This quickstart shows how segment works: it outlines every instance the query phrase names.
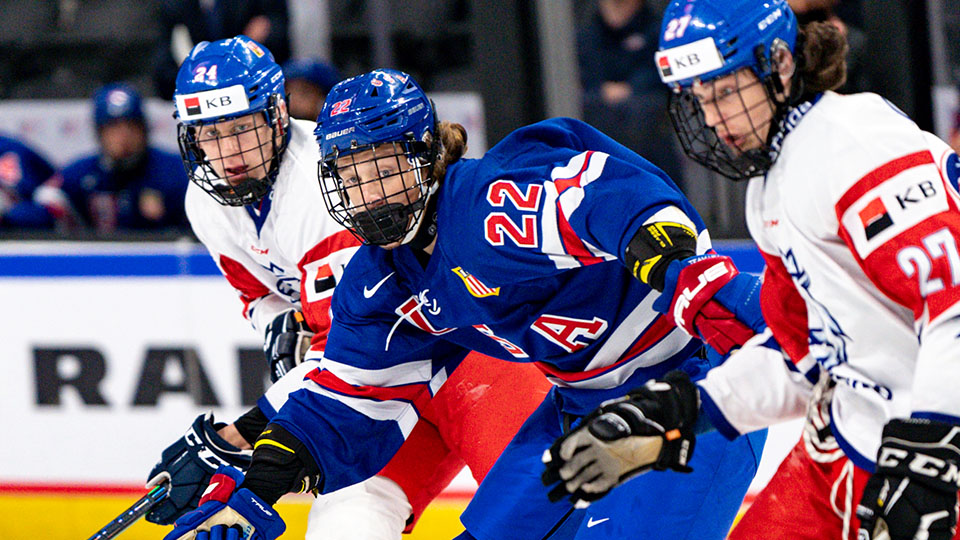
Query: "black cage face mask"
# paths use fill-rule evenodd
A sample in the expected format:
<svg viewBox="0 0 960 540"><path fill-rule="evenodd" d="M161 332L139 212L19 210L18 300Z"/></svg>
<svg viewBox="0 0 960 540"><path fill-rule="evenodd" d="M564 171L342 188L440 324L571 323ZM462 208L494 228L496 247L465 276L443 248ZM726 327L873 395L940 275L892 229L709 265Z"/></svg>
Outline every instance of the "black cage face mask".
<svg viewBox="0 0 960 540"><path fill-rule="evenodd" d="M355 234L363 243L374 245L385 245L402 241L420 222L429 196L433 193L434 185L428 178L435 158L425 142L398 141L390 143L361 146L351 150L350 154L341 156L339 152L320 162L319 169L320 184L328 211L335 220Z"/></svg>
<svg viewBox="0 0 960 540"><path fill-rule="evenodd" d="M671 118L685 153L693 159L710 169L730 179L741 180L764 174L776 158L776 153L769 144L773 124L779 107L770 97L769 85L745 70L735 71L733 84L709 84L706 97L701 90L699 99L690 87L671 93L669 108ZM763 90L761 99L744 97L744 91L760 86Z"/></svg>
<svg viewBox="0 0 960 540"><path fill-rule="evenodd" d="M236 119L229 126L223 121L198 122L178 126L178 139L185 168L189 178L221 204L227 206L242 206L259 202L269 191L279 172L280 159L287 143L286 127L282 122L282 117L275 101L265 111L250 114Z"/></svg>

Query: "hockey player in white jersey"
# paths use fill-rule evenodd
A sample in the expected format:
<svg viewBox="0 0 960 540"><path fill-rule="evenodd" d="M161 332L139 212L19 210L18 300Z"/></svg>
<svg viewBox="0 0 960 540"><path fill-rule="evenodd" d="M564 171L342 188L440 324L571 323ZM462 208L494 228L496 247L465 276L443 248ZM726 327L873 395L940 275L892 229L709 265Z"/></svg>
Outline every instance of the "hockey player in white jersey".
<svg viewBox="0 0 960 540"><path fill-rule="evenodd" d="M673 90L670 110L685 153L711 169L732 179L750 179L747 195L747 224L767 263L759 302L770 331L753 339L699 382L699 431L713 427L731 438L809 411L802 438L731 534L731 539L948 539L956 535L960 448L960 235L957 154L874 93L843 96L831 91L844 83L846 42L835 26L815 23L800 28L786 0L674 0L666 9L656 63L662 79ZM695 323L724 272L709 258L679 258L668 266L663 308L684 329ZM575 487L583 482L579 471L563 470ZM641 412L657 406L648 402L634 404ZM569 445L588 438L580 434Z"/></svg>
<svg viewBox="0 0 960 540"><path fill-rule="evenodd" d="M231 425L215 424L210 414L197 418L185 436L165 450L150 478L166 471L174 479L171 497L147 515L150 521L167 525L196 506L218 464L229 464L241 469L250 464L250 451L264 427L322 355L330 320L330 298L344 268L360 242L326 213L316 175L319 151L313 137L314 123L288 118L283 73L267 49L242 35L231 39L197 44L179 70L175 97L181 153L191 182L186 195L186 211L193 228L243 302L243 315L263 338L273 381L279 380L252 410ZM401 532L412 527L424 508L467 463L479 482L518 428L547 392L540 372L529 366L500 364L493 370L483 356L470 353L463 362L466 369L432 397L437 409L416 426L408 443L377 477L317 498L310 512L307 539L400 539ZM471 419L496 414L502 423L475 427ZM528 396L514 397L518 385L528 390ZM508 391L513 400L497 400L498 393Z"/></svg>
<svg viewBox="0 0 960 540"><path fill-rule="evenodd" d="M840 95L831 91L844 82L846 42L834 26L814 23L800 30L786 0L676 0L666 9L656 63L663 80L672 90L671 115L687 155L731 179L750 179L747 195L747 224L767 263L761 295L762 311L771 332L753 339L699 383L699 429L712 426L731 438L800 414L810 404L804 436L731 534L731 539L948 539L955 536L960 457L960 270L957 156L941 141L923 130L877 94ZM697 309L711 292L709 283L722 279L710 259L688 258L670 263L664 295L673 299L666 311L683 327L701 316ZM567 471L577 485L577 471Z"/></svg>

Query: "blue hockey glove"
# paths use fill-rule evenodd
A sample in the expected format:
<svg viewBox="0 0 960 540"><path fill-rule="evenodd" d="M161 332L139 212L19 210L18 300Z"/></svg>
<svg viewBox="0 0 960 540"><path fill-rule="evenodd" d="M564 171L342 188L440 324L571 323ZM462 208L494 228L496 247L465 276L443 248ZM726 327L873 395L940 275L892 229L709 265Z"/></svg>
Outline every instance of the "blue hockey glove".
<svg viewBox="0 0 960 540"><path fill-rule="evenodd" d="M239 488L244 479L242 474L231 467L227 466L219 469L204 492L199 508L178 519L172 532L165 536L164 540L274 540L284 532L285 524L274 509L267 503L247 489Z"/></svg>
<svg viewBox="0 0 960 540"><path fill-rule="evenodd" d="M677 326L692 336L699 337L723 356L741 346L755 334L763 331L765 326L760 309L760 281L758 277L739 273L729 257L713 254L708 254L670 262L665 273L664 287L660 297L653 304L654 309L672 318Z"/></svg>
<svg viewBox="0 0 960 540"><path fill-rule="evenodd" d="M541 457L546 467L541 477L545 486L556 484L547 495L553 503L567 496L579 508L607 494L610 490L637 475L651 469L658 470L693 471L687 464L693 453L695 438L693 430L699 406L699 393L687 374L681 371L671 371L661 380L652 381L620 398L606 402L584 419L578 427L557 439Z"/></svg>
<svg viewBox="0 0 960 540"><path fill-rule="evenodd" d="M264 353L270 368L271 381L275 382L296 366L300 364L309 349L311 340L314 335L304 319L302 312L295 310L289 310L275 317L265 330Z"/></svg>
<svg viewBox="0 0 960 540"><path fill-rule="evenodd" d="M197 417L183 437L164 450L160 460L150 472L150 480L165 471L171 477L171 492L169 497L154 508L146 517L148 521L167 526L184 514L196 508L203 492L209 482L212 475L223 465L244 469L250 465L252 452L234 447L217 434L218 428L224 426L215 424L212 412Z"/></svg>
<svg viewBox="0 0 960 540"><path fill-rule="evenodd" d="M889 421L884 428L875 472L867 482L857 512L860 523L857 538L861 540L875 540L883 538L894 540L949 540L953 538L957 523L958 490L960 486L960 427L937 421L920 419L898 420Z"/></svg>

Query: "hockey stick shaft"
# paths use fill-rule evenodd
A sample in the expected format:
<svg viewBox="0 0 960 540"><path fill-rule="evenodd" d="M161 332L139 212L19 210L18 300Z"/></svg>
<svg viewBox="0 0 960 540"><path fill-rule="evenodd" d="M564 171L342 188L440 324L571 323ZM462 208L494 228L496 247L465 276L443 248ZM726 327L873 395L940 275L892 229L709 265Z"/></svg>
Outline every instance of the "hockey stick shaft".
<svg viewBox="0 0 960 540"><path fill-rule="evenodd" d="M137 501L130 507L92 536L87 540L108 540L116 537L141 517L145 515L157 504L164 500L170 494L170 482L166 481L155 486L145 495Z"/></svg>

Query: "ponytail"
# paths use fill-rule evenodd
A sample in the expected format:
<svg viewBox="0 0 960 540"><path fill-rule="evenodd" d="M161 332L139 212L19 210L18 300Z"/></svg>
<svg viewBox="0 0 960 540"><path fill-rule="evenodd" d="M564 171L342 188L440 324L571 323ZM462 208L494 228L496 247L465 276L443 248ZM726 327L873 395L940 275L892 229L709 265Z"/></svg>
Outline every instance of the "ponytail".
<svg viewBox="0 0 960 540"><path fill-rule="evenodd" d="M460 123L447 122L439 122L437 129L438 134L441 144L441 150L433 169L433 178L442 181L446 173L447 167L458 161L462 157L466 150L467 146L467 134L465 129Z"/></svg>
<svg viewBox="0 0 960 540"><path fill-rule="evenodd" d="M844 34L831 22L811 22L804 25L799 31L797 45L799 74L803 84L804 91L810 93L818 93L839 88L846 80L846 57L849 47Z"/></svg>

